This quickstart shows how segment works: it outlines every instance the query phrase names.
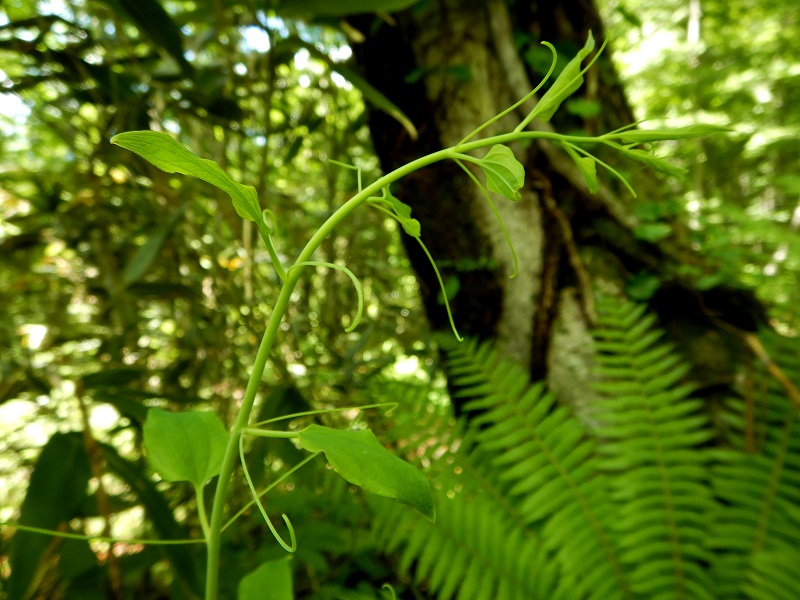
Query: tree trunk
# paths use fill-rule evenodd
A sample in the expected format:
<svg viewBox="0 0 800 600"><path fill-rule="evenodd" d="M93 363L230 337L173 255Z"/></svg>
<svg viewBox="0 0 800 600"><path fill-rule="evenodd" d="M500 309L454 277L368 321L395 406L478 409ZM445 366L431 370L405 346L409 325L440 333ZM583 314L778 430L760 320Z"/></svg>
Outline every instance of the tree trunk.
<svg viewBox="0 0 800 600"><path fill-rule="evenodd" d="M423 237L447 278L460 284L452 302L457 325L465 335L495 339L500 352L530 367L535 377L547 374L552 386L568 399L585 395L590 343L587 329L592 311L582 267L574 250L569 222L555 201L572 202L586 191L579 174L546 143L511 148L526 167L527 180L519 204L496 199L497 207L519 257L519 275L510 280L514 268L511 254L499 224L479 190L455 165L442 165L419 172L403 181L396 195L411 205L422 226ZM476 127L506 108L532 89L530 68L524 62L516 41L525 35L538 44L540 32L558 47L581 47L589 31L603 38L595 9L575 2L525 9L513 15L504 1L440 0L425 3L398 16L396 24L385 23L363 43L355 46L356 56L368 79L402 107L419 129L420 138L414 141L381 113L371 113L370 122L376 150L386 171L412 158L456 143ZM448 327L434 274L420 248L412 240L407 246L409 257L418 274L428 315L434 330ZM489 135L513 129L531 108L530 104L496 122L485 133ZM623 102L622 121L631 117ZM589 80L596 91L596 78ZM565 257L573 269L565 268Z"/></svg>
<svg viewBox="0 0 800 600"><path fill-rule="evenodd" d="M704 309L703 296L674 279L675 266L691 260L678 223L672 237L657 243L641 242L635 234L638 223L630 206L630 195L606 178L597 194L590 194L583 179L569 157L546 141L512 148L527 170L520 203L494 199L519 257L519 275L512 280L513 259L498 222L478 189L456 165L443 164L412 174L400 183L394 194L411 206L422 227L422 237L456 294L451 300L457 328L465 335L494 339L501 353L529 367L533 378L544 378L563 400L580 405L591 401L590 368L592 346L589 332L594 316L593 295L597 289L621 295L629 276L648 270L660 276L661 282L674 278L659 294L679 293ZM369 119L375 147L386 172L419 156L458 143L465 135L527 94L543 77L535 70L540 56L550 55L538 42L551 41L565 59L570 59L584 43L590 31L600 40L606 37L593 0L563 0L557 3L509 2L505 0L429 0L389 19L353 18L350 25L368 34L364 42L354 45L355 58L368 80L397 104L417 126L420 138L414 140L383 112L372 112ZM562 107L552 122L555 130L600 133L632 123L634 119L607 52L589 72L578 97L599 104L599 115L582 118L571 114ZM405 238L407 251L418 277L428 317L435 331L449 328L436 277L424 253L413 239ZM674 309L672 299L661 297L662 320L680 322L688 347L718 330L707 314L700 317L701 326L682 327L685 315ZM730 383L731 368L707 369L708 356L697 356L697 372L709 386ZM530 103L509 114L482 133L488 135L513 129L533 107ZM649 200L657 196L651 175L632 173L633 185L647 191ZM534 122L531 127L549 131L551 124ZM618 156L609 158L615 166L624 161Z"/></svg>

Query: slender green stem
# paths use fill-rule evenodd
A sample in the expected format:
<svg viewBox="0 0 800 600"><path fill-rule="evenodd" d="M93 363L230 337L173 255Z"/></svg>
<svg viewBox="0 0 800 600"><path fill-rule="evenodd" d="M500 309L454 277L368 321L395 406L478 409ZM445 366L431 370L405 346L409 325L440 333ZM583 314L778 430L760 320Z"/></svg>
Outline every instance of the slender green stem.
<svg viewBox="0 0 800 600"><path fill-rule="evenodd" d="M326 414L356 410L362 411L367 409L389 407L385 414L388 415L399 405L395 401L388 403L380 403L367 405L355 406L341 407L326 409L319 409L279 416L252 424L252 427L259 427L268 424L284 420L292 419L305 416L311 416L321 414Z"/></svg>
<svg viewBox="0 0 800 600"><path fill-rule="evenodd" d="M220 542L226 499L238 451L239 439L248 424L263 373L281 322L291 300L292 293L301 275L301 268L284 271L276 256L272 257L274 250L270 253L279 274L284 273L282 286L257 352L240 410L232 427L221 467L212 507L207 547L206 600L217 600L219 572ZM327 236L351 213L371 197L378 195L383 188L417 170L443 160L454 158L459 153L451 148L435 152L406 164L376 180L347 201L325 221L307 243L296 259L295 264L308 262ZM598 143L603 141L603 137L565 136L551 132L529 131L518 131L460 144L457 151L464 153L498 144L502 144L524 139L549 139L557 141L565 140L577 143ZM267 228L263 222L258 225L263 237Z"/></svg>
<svg viewBox="0 0 800 600"><path fill-rule="evenodd" d="M247 427L242 430L242 434L250 435L269 438L281 438L290 439L299 437L299 432L292 432L278 431L259 429L251 427Z"/></svg>
<svg viewBox="0 0 800 600"><path fill-rule="evenodd" d="M109 543L113 543L137 545L175 545L198 544L205 543L204 539L187 539L179 540L150 539L138 538L126 539L92 535L79 534L46 529L9 522L0 522L0 527L8 527L28 532L62 538L89 541L97 541Z"/></svg>
<svg viewBox="0 0 800 600"><path fill-rule="evenodd" d="M196 498L198 515L204 537L207 540L209 536L209 525L208 518L206 513L203 486L195 485L195 496Z"/></svg>
<svg viewBox="0 0 800 600"><path fill-rule="evenodd" d="M239 413L231 431L221 467L212 507L207 548L207 562L205 600L217 600L217 595L219 570L220 540L226 498L237 454L239 438L243 429L247 426L264 369L266 365L280 323L290 301L292 292L300 276L300 270L288 274L274 306L273 311L257 353Z"/></svg>

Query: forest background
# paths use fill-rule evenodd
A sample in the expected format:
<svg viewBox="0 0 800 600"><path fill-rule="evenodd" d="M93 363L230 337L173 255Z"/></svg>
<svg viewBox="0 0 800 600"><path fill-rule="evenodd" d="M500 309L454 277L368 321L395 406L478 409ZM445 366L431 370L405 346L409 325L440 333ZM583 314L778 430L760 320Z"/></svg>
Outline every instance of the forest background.
<svg viewBox="0 0 800 600"><path fill-rule="evenodd" d="M601 150L598 156L629 178L637 197L606 172L594 193L567 153L546 142L513 147L527 174L520 203L497 204L519 258L519 276L497 220L457 167L436 167L403 180L392 192L411 206L443 277L443 291L424 252L396 221L373 209L359 210L323 243L318 260L345 265L363 282L365 317L350 333L356 295L345 273L323 268L305 270L262 379L258 420L311 410L397 402L394 412L348 410L316 418L345 428L369 425L386 445L427 473L437 499L438 524L426 525L331 477L322 460L308 464L266 496L270 512L289 514L296 525L299 547L290 564L293 597L301 598L385 598L387 582L401 598L589 597L794 598L800 534L800 437L791 434L800 395L796 386L800 204L800 7L776 0L582 1L436 0L235 2L130 0L48 2L4 1L0 6L0 387L0 521L121 539L201 537L191 490L158 480L142 458L142 429L149 408L212 410L228 425L235 417L279 282L251 224L240 220L227 196L198 180L164 173L109 142L113 135L130 130L163 130L258 192L282 257L294 257L324 219L364 184L412 159L453 143L533 89L550 68L549 41L559 52L556 75L593 34L611 45L550 122L533 128L595 136L639 121L642 130L705 123L731 127L730 133L642 146L670 162L653 170ZM626 458L615 461L604 400L669 396L675 413L649 424L700 432L677 443L684 463L674 472L659 461L666 529L608 525L603 509L580 517L545 506L563 500L532 457L506 454L535 434L514 439L495 404L499 398L518 411L533 397L527 381L545 381L574 427L555 436L608 459L586 479L585 456L562 461L578 505L594 505L597 481L623 495ZM0 533L0 598L199 598L203 555L197 548L39 538L20 565L20 533L5 525ZM255 511L233 525L223 547L223 597L242 596L242 578L284 555ZM267 485L306 455L291 443L272 439L247 446L247 459L259 487ZM598 558L569 550L566 520L597 534ZM688 516L664 499L680 496L685 477L701 489ZM497 348L452 345L444 292L460 333ZM248 489L237 476L230 505L246 504ZM638 411L616 420L634 428L645 417ZM655 514L645 502L619 514ZM740 502L752 512L716 513ZM522 120L512 112L497 127ZM747 481L731 492L724 481ZM502 424L505 442L491 437Z"/></svg>

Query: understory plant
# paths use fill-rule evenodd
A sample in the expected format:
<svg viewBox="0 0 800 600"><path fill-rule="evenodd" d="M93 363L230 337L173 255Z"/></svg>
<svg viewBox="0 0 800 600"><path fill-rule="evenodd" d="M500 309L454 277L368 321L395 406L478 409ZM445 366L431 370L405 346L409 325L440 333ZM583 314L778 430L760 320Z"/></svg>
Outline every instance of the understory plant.
<svg viewBox="0 0 800 600"><path fill-rule="evenodd" d="M135 131L117 134L111 142L137 154L165 172L194 176L228 193L239 216L254 223L282 286L272 308L235 421L228 431L214 413L197 411L173 412L150 408L144 428L144 446L148 464L166 482L189 482L195 494L198 519L206 552L205 599L218 599L222 533L245 509L226 519L230 484L236 468L240 468L252 492L252 505L256 506L279 545L292 554L299 544L290 518L283 514L284 525L276 527L269 518L261 497L277 483L259 490L243 456L246 442L259 438L283 438L309 453L302 465L321 453L342 478L368 491L410 505L433 524L437 511L427 478L418 470L384 448L370 430L341 430L313 424L299 431L273 430L268 426L276 421L325 411L309 411L259 422L253 418L254 407L265 368L285 314L304 269L324 267L344 272L353 282L359 303L347 331L357 327L362 315L363 296L358 278L344 265L314 260L315 251L343 220L361 206L372 207L397 221L405 233L416 239L439 275L434 260L423 242L420 224L412 215L411 207L392 193L391 186L402 177L441 161L454 160L481 191L499 220L492 194L518 202L526 171L507 144L544 138L560 146L575 162L592 192L598 190L598 165L633 191L619 172L593 154L591 148L605 146L638 163L670 173L676 169L640 147L646 143L704 135L722 129L714 126L695 126L665 130L636 130L632 126L598 136L567 135L525 129L533 119L548 121L563 102L581 86L586 69L580 63L595 50L591 35L579 53L570 61L526 117L511 131L485 138L478 136L485 128L533 97L549 77L549 73L538 87L508 109L478 127L456 145L417 159L362 187L359 174L359 191L334 211L317 229L294 260L286 261L279 250L276 232L282 217L260 203L255 188L237 183L215 162L197 157L167 133L152 131ZM267 561L239 583L239 599L263 598L266 587L274 599L292 598L291 571L287 560ZM24 507L10 556L12 585L27 587L24 562L31 558L31 535L43 533L83 539L102 539L51 531L60 521L51 519L44 528ZM559 508L566 491L545 485L538 491L534 513L540 518ZM605 492L589 482L581 492L588 504ZM212 503L207 507L204 491L211 480L216 480ZM569 431L559 444L567 447L578 439ZM443 583L451 592L460 582L451 575ZM602 576L615 574L620 566L612 561ZM524 481L526 491L541 485L541 480ZM180 540L140 540L141 544L180 542ZM80 498L85 491L73 484L69 492ZM584 515L590 533L597 529L591 518ZM601 536L592 542L592 548L606 546ZM451 314L450 320L456 339L461 340ZM550 74L555 66L555 48L544 43L554 53ZM182 561L178 550L169 559ZM52 460L64 449L52 449ZM445 576L438 567L436 581ZM572 567L580 568L579 554ZM34 480L27 494L35 493ZM512 535L525 535L524 527ZM384 404L358 408L388 407ZM583 584L589 591L592 581Z"/></svg>

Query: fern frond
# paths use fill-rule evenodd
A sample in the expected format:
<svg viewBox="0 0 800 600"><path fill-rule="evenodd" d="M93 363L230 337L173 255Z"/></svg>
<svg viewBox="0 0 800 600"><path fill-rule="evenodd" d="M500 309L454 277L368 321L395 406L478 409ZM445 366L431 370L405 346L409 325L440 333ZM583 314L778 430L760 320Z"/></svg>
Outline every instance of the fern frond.
<svg viewBox="0 0 800 600"><path fill-rule="evenodd" d="M493 500L484 495L466 497L449 491L436 494L437 520L434 525L401 506L378 500L376 504L376 527L379 545L400 555L400 570L407 574L415 563L414 581L432 592L441 600L456 598L460 600L551 600L558 580L549 561L545 558L542 546L529 538L524 530L510 525Z"/></svg>
<svg viewBox="0 0 800 600"><path fill-rule="evenodd" d="M615 528L619 540L621 561L630 573L632 590L639 596L653 600L673 600L681 598L713 599L711 581L703 566L711 558L704 546L709 516L715 508L708 481L708 454L698 447L712 437L707 418L700 410L702 404L689 398L690 387L678 384L687 371L680 360L659 342L662 333L654 327L655 318L645 314L644 307L602 298L598 303L598 329L592 333L596 339L598 384L597 389L603 397L593 417L598 421L597 434L604 440L599 447L605 468L614 473L612 488L614 498L621 506Z"/></svg>
<svg viewBox="0 0 800 600"><path fill-rule="evenodd" d="M709 546L718 552L712 571L721 599L740 598L743 590L749 598L795 598L800 590L800 560L797 549L800 544L800 415L777 382L761 372L762 385L755 385L745 400L729 400L723 413L729 429L729 442L733 449L716 452L717 463L713 470L713 488L724 504L714 521ZM800 363L796 348L786 347L790 341L772 337L767 344L784 372L794 381L800 381ZM786 562L790 555L795 561L790 568ZM753 433L756 425L760 432L757 441ZM758 425L753 422L756 418L762 421Z"/></svg>
<svg viewBox="0 0 800 600"><path fill-rule="evenodd" d="M744 590L748 597L754 600L793 600L797 598L800 587L800 552L796 547L772 552L759 552L753 556L747 575L747 581L744 586Z"/></svg>
<svg viewBox="0 0 800 600"><path fill-rule="evenodd" d="M629 597L628 586L610 533L613 511L609 499L607 480L600 471L595 455L596 445L582 425L566 407L557 405L554 395L545 391L543 384L530 385L525 371L513 362L500 359L489 346L470 342L457 345L445 342L443 346L448 354L448 368L458 395L472 399L464 405L467 411L481 411L471 422L476 432L476 452L489 454L491 468L526 524L541 527L542 542L565 572L570 574L570 597L604 600Z"/></svg>

